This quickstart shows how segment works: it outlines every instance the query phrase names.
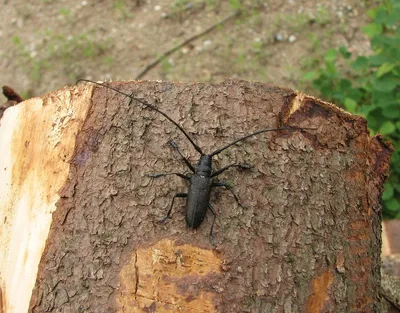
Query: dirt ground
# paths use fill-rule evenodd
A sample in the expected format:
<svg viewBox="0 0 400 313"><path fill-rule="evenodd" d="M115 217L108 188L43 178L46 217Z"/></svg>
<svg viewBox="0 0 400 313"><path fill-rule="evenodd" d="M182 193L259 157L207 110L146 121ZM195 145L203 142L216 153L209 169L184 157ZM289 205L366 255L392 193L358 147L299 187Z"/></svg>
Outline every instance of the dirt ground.
<svg viewBox="0 0 400 313"><path fill-rule="evenodd" d="M275 84L303 91L307 88L302 79L304 71L320 62L323 54L329 48L347 45L351 51L366 52L369 48L369 42L360 29L368 22L366 10L377 5L378 1L332 0L322 2L313 0L264 1L214 0L168 0L164 1L146 0L125 1L61 0L39 0L35 1L1 0L0 18L3 22L0 26L0 85L7 85L13 88L25 98L36 96L73 84L80 78L99 80L126 80L135 79L140 71L164 52L230 15L240 7L242 14L178 50L149 71L142 79L150 80L199 81L218 82L230 77ZM0 102L6 102L1 95Z"/></svg>

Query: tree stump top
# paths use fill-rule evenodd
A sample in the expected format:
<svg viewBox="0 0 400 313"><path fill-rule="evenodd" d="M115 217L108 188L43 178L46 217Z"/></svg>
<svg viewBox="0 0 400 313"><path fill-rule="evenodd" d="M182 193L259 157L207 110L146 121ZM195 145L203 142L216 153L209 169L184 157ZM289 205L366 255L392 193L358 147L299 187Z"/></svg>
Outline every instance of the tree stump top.
<svg viewBox="0 0 400 313"><path fill-rule="evenodd" d="M6 312L26 312L29 302L29 312L256 312L374 312L378 296L381 235L379 199L388 170L391 147L383 142L380 136L370 137L365 119L350 114L332 105L295 91L263 84L229 80L219 84L180 83L140 81L126 83L114 82L111 86L157 106L183 127L206 153L259 129L291 125L305 130L271 132L259 135L227 150L213 159L216 169L235 162L254 164L250 172L229 170L220 178L232 183L235 192L248 209L240 208L229 192L214 191L211 200L218 214L215 228L216 248L210 246L209 235L212 218L210 213L198 230L187 229L184 218L184 202L177 200L170 219L161 225L158 221L165 215L175 192L185 192L188 185L178 177L169 176L155 180L145 175L151 173L188 171L178 156L167 145L172 138L194 165L200 156L176 127L156 112L146 109L139 103L108 89L88 84L65 88L38 99L28 100L6 111L1 121L0 147L9 157L1 159L2 181L0 205L9 208L0 213L8 218L0 242L8 250L1 262L3 301L7 302ZM12 298L16 277L28 279L23 301ZM20 263L34 275L28 278L21 272ZM14 237L26 244L16 245ZM21 225L20 214L27 223Z"/></svg>

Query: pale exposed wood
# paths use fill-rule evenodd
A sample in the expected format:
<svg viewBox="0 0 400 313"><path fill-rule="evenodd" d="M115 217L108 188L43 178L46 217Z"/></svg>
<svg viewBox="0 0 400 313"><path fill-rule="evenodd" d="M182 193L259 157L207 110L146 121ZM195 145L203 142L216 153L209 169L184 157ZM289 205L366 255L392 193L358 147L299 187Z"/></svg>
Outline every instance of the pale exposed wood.
<svg viewBox="0 0 400 313"><path fill-rule="evenodd" d="M55 205L59 198L58 191L65 183L68 177L69 169L69 164L74 152L76 135L84 122L89 107L92 87L87 86L78 88L65 88L42 97L28 100L6 110L0 122L0 220L2 224L0 232L0 281L2 292L2 304L4 313L27 313L32 290L36 281L37 268L45 245L52 219L52 212L56 209Z"/></svg>

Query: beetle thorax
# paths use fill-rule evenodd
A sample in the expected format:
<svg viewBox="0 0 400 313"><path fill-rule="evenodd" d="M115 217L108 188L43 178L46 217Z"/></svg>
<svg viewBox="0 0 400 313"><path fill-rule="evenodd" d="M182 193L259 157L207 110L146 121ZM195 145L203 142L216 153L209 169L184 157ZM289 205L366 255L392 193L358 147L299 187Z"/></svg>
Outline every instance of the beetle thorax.
<svg viewBox="0 0 400 313"><path fill-rule="evenodd" d="M202 176L209 177L211 176L212 166L212 158L208 155L201 155L200 159L196 167L196 174L198 174Z"/></svg>

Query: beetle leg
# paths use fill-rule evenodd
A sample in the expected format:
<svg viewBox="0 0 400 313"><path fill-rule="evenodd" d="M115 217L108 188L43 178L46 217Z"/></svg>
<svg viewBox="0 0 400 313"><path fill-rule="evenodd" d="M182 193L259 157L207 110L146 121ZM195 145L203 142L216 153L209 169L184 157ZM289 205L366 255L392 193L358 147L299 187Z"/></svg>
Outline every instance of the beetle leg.
<svg viewBox="0 0 400 313"><path fill-rule="evenodd" d="M188 160L180 151L177 144L172 140L169 140L168 142L173 149L178 152L178 153L181 157L181 158L190 169L193 173L195 173L195 169L191 163Z"/></svg>
<svg viewBox="0 0 400 313"><path fill-rule="evenodd" d="M224 182L213 182L212 185L212 187L224 187L229 191L230 191L234 198L238 204L240 206L244 209L248 209L248 207L241 203L239 200L238 196L233 192L232 188L228 183Z"/></svg>
<svg viewBox="0 0 400 313"><path fill-rule="evenodd" d="M160 223L164 222L165 220L169 218L173 207L174 201L176 197L182 198L186 198L187 197L187 193L179 193L175 194L173 198L169 209L166 215L163 219L160 220Z"/></svg>
<svg viewBox="0 0 400 313"><path fill-rule="evenodd" d="M190 180L190 176L185 175L180 173L177 173L173 172L175 173L154 173L146 174L146 176L153 178L157 178L172 175L176 175L186 180Z"/></svg>
<svg viewBox="0 0 400 313"><path fill-rule="evenodd" d="M233 163L218 170L213 173L212 173L211 177L215 177L219 175L231 167L237 167L237 168L245 170L246 169L250 169L254 166L252 164L248 163Z"/></svg>
<svg viewBox="0 0 400 313"><path fill-rule="evenodd" d="M208 207L209 209L213 215L214 216L210 231L210 242L213 247L215 247L215 243L213 233L213 229L216 217L216 213L214 209L211 204L210 202L208 205Z"/></svg>

